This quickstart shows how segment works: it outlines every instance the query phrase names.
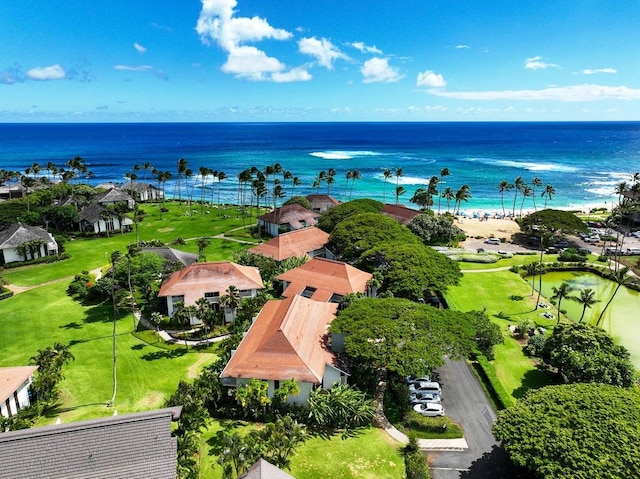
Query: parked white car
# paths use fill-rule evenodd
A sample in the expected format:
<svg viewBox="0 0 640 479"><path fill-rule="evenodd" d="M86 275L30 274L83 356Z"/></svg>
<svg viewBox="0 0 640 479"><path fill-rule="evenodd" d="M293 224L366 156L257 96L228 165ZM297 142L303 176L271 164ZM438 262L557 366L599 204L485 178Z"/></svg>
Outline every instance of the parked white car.
<svg viewBox="0 0 640 479"><path fill-rule="evenodd" d="M437 416L445 416L445 410L441 404L431 403L420 403L414 405L413 409L415 412L424 416L436 417Z"/></svg>
<svg viewBox="0 0 640 479"><path fill-rule="evenodd" d="M409 376L405 378L405 383L409 385L424 382L431 382L431 380L429 376L419 376L421 377L415 376Z"/></svg>
<svg viewBox="0 0 640 479"><path fill-rule="evenodd" d="M501 243L500 239L496 238L489 238L484 241L485 244L496 245L500 245Z"/></svg>
<svg viewBox="0 0 640 479"><path fill-rule="evenodd" d="M435 393L429 393L425 392L425 393L416 392L409 395L409 401L411 404L424 403L441 403L441 398L439 394Z"/></svg>
<svg viewBox="0 0 640 479"><path fill-rule="evenodd" d="M441 394L441 388L439 383L435 382L419 382L417 383L413 383L409 385L409 389L410 393L417 393L415 392L424 393L434 393Z"/></svg>

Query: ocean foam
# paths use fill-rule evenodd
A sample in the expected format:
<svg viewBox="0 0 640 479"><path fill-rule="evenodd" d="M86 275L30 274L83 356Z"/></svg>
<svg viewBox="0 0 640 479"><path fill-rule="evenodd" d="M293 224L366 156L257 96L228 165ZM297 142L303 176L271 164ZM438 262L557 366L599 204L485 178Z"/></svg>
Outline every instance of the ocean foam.
<svg viewBox="0 0 640 479"><path fill-rule="evenodd" d="M492 160L493 162L503 166L525 169L531 171L550 171L565 172L570 173L578 171L578 168L571 166L547 163L521 162L509 160Z"/></svg>
<svg viewBox="0 0 640 479"><path fill-rule="evenodd" d="M331 160L347 160L355 158L353 157L374 156L381 156L381 153L377 153L372 151L350 151L328 150L330 151L310 152L310 156Z"/></svg>

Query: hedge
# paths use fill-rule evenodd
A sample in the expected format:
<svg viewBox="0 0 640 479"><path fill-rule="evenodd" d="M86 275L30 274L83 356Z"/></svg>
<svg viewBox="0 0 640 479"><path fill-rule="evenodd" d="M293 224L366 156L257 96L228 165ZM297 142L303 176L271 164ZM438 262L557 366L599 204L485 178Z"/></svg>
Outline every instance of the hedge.
<svg viewBox="0 0 640 479"><path fill-rule="evenodd" d="M6 288L0 288L0 300L3 300L11 297L15 294L12 291Z"/></svg>
<svg viewBox="0 0 640 479"><path fill-rule="evenodd" d="M31 265L51 263L71 258L70 254L65 252L57 255L46 256L27 261L17 261L6 263L3 268L10 269L25 266Z"/></svg>
<svg viewBox="0 0 640 479"><path fill-rule="evenodd" d="M494 365L489 362L483 355L477 355L476 360L472 363L474 367L487 387L496 405L500 409L505 409L515 404L514 398L505 391L497 376Z"/></svg>

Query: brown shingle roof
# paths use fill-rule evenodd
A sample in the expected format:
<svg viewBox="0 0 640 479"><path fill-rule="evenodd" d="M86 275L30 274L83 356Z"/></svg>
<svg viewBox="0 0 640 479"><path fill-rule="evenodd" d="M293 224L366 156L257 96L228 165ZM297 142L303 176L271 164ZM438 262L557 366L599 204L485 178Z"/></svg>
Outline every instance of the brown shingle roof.
<svg viewBox="0 0 640 479"><path fill-rule="evenodd" d="M380 212L393 219L394 219L400 223L406 225L417 215L421 214L421 212L407 207L402 205L385 204Z"/></svg>
<svg viewBox="0 0 640 479"><path fill-rule="evenodd" d="M49 244L54 242L53 237L45 230L39 227L26 225L20 223L16 223L1 231L0 232L0 248L4 249L9 248L15 248L28 241L37 240L42 240Z"/></svg>
<svg viewBox="0 0 640 479"><path fill-rule="evenodd" d="M333 294L345 295L349 293L366 292L367 282L372 278L372 274L360 270L343 262L320 258L314 258L303 265L288 271L278 276L277 279L291 283L283 293L283 297L301 293L307 287L317 288L311 298L318 301L328 301Z"/></svg>
<svg viewBox="0 0 640 479"><path fill-rule="evenodd" d="M326 364L333 364L334 356L324 345L323 339L327 332L327 327L335 317L338 304L318 302L296 295L282 300L271 300L267 302L222 373L220 377L272 380L283 380L294 379L299 382L321 384Z"/></svg>
<svg viewBox="0 0 640 479"><path fill-rule="evenodd" d="M327 244L329 239L329 234L315 227L309 227L284 233L264 243L249 249L250 252L273 258L277 261L281 261L293 257L305 257L307 253L321 248Z"/></svg>
<svg viewBox="0 0 640 479"><path fill-rule="evenodd" d="M282 225L285 224L290 224L294 230L303 227L302 220L308 226L315 225L320 214L316 212L307 209L298 204L289 204L281 207L259 217L259 220L270 223Z"/></svg>
<svg viewBox="0 0 640 479"><path fill-rule="evenodd" d="M6 367L0 368L0 403L2 403L14 393L21 385L27 381L30 377L38 368L38 366L18 366L16 367Z"/></svg>
<svg viewBox="0 0 640 479"><path fill-rule="evenodd" d="M132 197L126 193L115 188L112 188L107 191L103 193L96 196L96 201L99 203L122 202L130 202L134 201Z"/></svg>
<svg viewBox="0 0 640 479"><path fill-rule="evenodd" d="M160 289L159 297L184 295L184 305L194 304L196 300L204 296L204 292L219 292L222 296L231 284L241 290L260 289L264 288L258 268L240 265L230 262L210 262L206 263L194 263L189 266L170 275L163 283Z"/></svg>

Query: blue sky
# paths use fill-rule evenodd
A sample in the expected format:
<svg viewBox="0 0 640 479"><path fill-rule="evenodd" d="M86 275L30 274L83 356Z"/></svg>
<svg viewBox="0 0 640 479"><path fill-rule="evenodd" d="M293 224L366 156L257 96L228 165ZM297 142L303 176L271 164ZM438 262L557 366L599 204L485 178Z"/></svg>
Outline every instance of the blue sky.
<svg viewBox="0 0 640 479"><path fill-rule="evenodd" d="M640 120L640 5L637 0L482 1L478 0L316 0L308 3L297 0L155 0L92 2L73 0L0 1L0 121L433 121Z"/></svg>

